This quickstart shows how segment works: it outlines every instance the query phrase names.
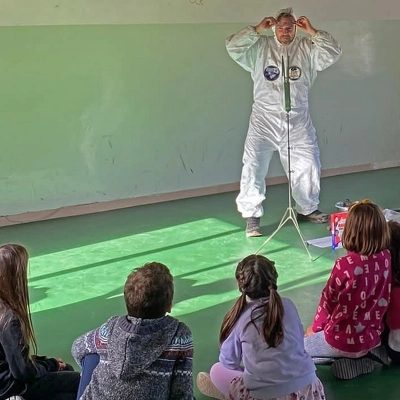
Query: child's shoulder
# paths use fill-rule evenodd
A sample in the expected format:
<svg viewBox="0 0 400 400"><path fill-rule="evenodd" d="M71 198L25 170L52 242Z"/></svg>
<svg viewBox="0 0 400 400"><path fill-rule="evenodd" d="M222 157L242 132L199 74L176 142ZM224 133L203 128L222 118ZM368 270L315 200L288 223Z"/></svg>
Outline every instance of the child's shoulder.
<svg viewBox="0 0 400 400"><path fill-rule="evenodd" d="M361 254L354 252L349 251L344 255L340 257L338 257L335 261L335 266L339 265L343 266L347 265L351 265L355 263L357 263L361 261L365 261L369 260L370 256L362 256Z"/></svg>
<svg viewBox="0 0 400 400"><path fill-rule="evenodd" d="M381 259L385 259L390 258L390 250L388 249L383 249L377 253L370 255L364 255L354 252L349 251L346 255L337 258L336 263L353 263L356 261L375 261Z"/></svg>
<svg viewBox="0 0 400 400"><path fill-rule="evenodd" d="M193 342L192 333L189 327L184 323L172 317L168 317L174 320L172 321L178 324L175 333L169 346L170 350L179 349L181 352L183 348L187 352L187 357L193 353Z"/></svg>
<svg viewBox="0 0 400 400"><path fill-rule="evenodd" d="M112 316L106 321L102 324L100 326L98 329L101 335L108 336L113 329L115 325L121 321L126 320L126 316Z"/></svg>
<svg viewBox="0 0 400 400"><path fill-rule="evenodd" d="M121 320L125 320L126 318L126 316L124 315L121 316L117 315L118 316L113 316L109 317L107 321L102 324L102 326L106 326L113 325L118 321Z"/></svg>
<svg viewBox="0 0 400 400"><path fill-rule="evenodd" d="M15 315L13 311L8 307L1 303L0 304L0 314L3 318L4 316L8 317L13 316Z"/></svg>
<svg viewBox="0 0 400 400"><path fill-rule="evenodd" d="M191 336L192 334L192 333L189 327L184 323L173 317L170 318L173 318L178 324L177 331L177 335L184 336Z"/></svg>
<svg viewBox="0 0 400 400"><path fill-rule="evenodd" d="M376 264L380 265L384 265L387 267L390 263L390 250L385 249L377 253L370 255L364 255L357 253L353 252L349 252L345 255L336 259L334 266L332 271L336 273L342 270L352 270L357 267L361 267L367 265L372 266Z"/></svg>
<svg viewBox="0 0 400 400"><path fill-rule="evenodd" d="M295 306L294 302L289 298L281 296L282 303L285 305L285 304Z"/></svg>
<svg viewBox="0 0 400 400"><path fill-rule="evenodd" d="M295 304L290 298L282 297L281 296L283 306L285 310L295 310L297 313L297 308Z"/></svg>
<svg viewBox="0 0 400 400"><path fill-rule="evenodd" d="M0 305L0 326L3 325L9 325L10 323L15 321L15 322L19 323L19 320L16 314L10 308L3 305Z"/></svg>
<svg viewBox="0 0 400 400"><path fill-rule="evenodd" d="M298 311L297 307L294 302L290 299L285 297L281 297L284 310L285 314L289 320L293 321L292 322L300 320L299 312Z"/></svg>

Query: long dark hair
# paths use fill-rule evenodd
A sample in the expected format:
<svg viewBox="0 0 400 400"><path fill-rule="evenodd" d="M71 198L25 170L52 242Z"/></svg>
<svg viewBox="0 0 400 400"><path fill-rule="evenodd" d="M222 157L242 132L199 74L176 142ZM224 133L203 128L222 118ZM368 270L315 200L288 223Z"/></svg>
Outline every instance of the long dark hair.
<svg viewBox="0 0 400 400"><path fill-rule="evenodd" d="M37 352L37 346L29 306L28 280L27 276L28 262L28 255L27 250L23 246L16 244L5 244L0 247L0 304L1 308L10 309L17 317L20 323L24 344L28 349L32 344L35 355ZM0 312L0 319L4 319L4 312ZM10 322L3 320L4 324Z"/></svg>
<svg viewBox="0 0 400 400"><path fill-rule="evenodd" d="M391 242L390 246L391 258L391 266L392 272L393 282L395 286L400 286L400 223L393 221L389 221L388 224L390 232Z"/></svg>
<svg viewBox="0 0 400 400"><path fill-rule="evenodd" d="M265 298L270 298L253 309L249 323L253 325L259 331L255 323L256 320L263 318L262 333L267 344L271 347L276 347L283 342L283 319L284 311L282 301L280 296L277 292L277 282L278 274L274 266L274 262L261 255L250 255L242 260L237 266L235 275L241 295L236 301L233 306L224 317L220 332L220 345L228 337L237 321L247 305L247 298L254 300Z"/></svg>

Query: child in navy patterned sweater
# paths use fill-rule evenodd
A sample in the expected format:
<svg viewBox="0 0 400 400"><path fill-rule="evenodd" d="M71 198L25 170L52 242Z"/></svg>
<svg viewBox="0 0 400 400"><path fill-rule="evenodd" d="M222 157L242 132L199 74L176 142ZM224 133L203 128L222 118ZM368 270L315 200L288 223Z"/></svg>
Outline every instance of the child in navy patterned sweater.
<svg viewBox="0 0 400 400"><path fill-rule="evenodd" d="M183 323L165 314L171 311L173 296L173 279L166 265L154 262L145 265L129 275L124 288L124 294L128 315L112 317L100 327L76 339L72 348L72 353L76 361L81 365L86 355L95 354L99 355L99 362L94 370L89 384L78 398L87 400L193 400L192 368L193 360L193 343L190 329Z"/></svg>
<svg viewBox="0 0 400 400"><path fill-rule="evenodd" d="M389 303L391 288L391 257L389 249L390 237L388 225L380 208L367 199L355 204L349 209L342 237L343 246L347 251L346 255L337 259L322 294L312 326L308 328L305 339L305 349L318 363L322 360L332 363L331 370L336 377L342 379L352 379L359 375L372 372L376 361L386 365L388 361L384 347L379 347L381 343L380 336L384 329L383 318Z"/></svg>

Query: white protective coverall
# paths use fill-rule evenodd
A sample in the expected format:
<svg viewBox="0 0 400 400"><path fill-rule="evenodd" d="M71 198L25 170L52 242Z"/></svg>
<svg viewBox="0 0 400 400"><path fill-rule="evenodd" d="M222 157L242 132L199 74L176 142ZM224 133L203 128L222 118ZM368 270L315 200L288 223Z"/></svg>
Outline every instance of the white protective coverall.
<svg viewBox="0 0 400 400"><path fill-rule="evenodd" d="M265 198L266 187L265 181L270 161L274 151L278 151L283 168L288 173L287 121L286 117L284 91L284 82L282 70L282 55L285 63L289 55L289 75L290 79L291 107L289 126L291 151L292 193L298 214L308 215L318 209L320 186L320 171L321 167L316 132L311 120L308 103L308 93L316 78L317 72L325 69L337 61L341 53L341 45L326 31L318 31L314 37L297 37L288 45L283 45L273 36L258 35L254 27L248 26L226 40L226 46L230 57L251 74L254 84L253 94L254 100L249 126L244 148L243 163L239 194L236 200L238 208L244 218L263 216L262 202Z"/></svg>

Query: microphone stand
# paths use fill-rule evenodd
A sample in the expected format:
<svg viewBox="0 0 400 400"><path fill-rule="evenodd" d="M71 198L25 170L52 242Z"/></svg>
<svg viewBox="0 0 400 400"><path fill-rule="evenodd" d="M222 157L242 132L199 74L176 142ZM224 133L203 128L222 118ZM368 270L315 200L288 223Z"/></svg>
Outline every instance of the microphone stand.
<svg viewBox="0 0 400 400"><path fill-rule="evenodd" d="M291 157L290 134L290 116L291 106L290 91L289 68L289 56L287 56L287 65L285 66L284 59L282 55L282 65L284 84L285 105L286 115L287 128L288 162L288 206L276 230L273 232L256 252L257 255L263 247L271 240L286 223L290 220L292 221L301 239L307 253L311 261L312 257L309 251L307 243L299 227L295 212L292 206L292 182Z"/></svg>

